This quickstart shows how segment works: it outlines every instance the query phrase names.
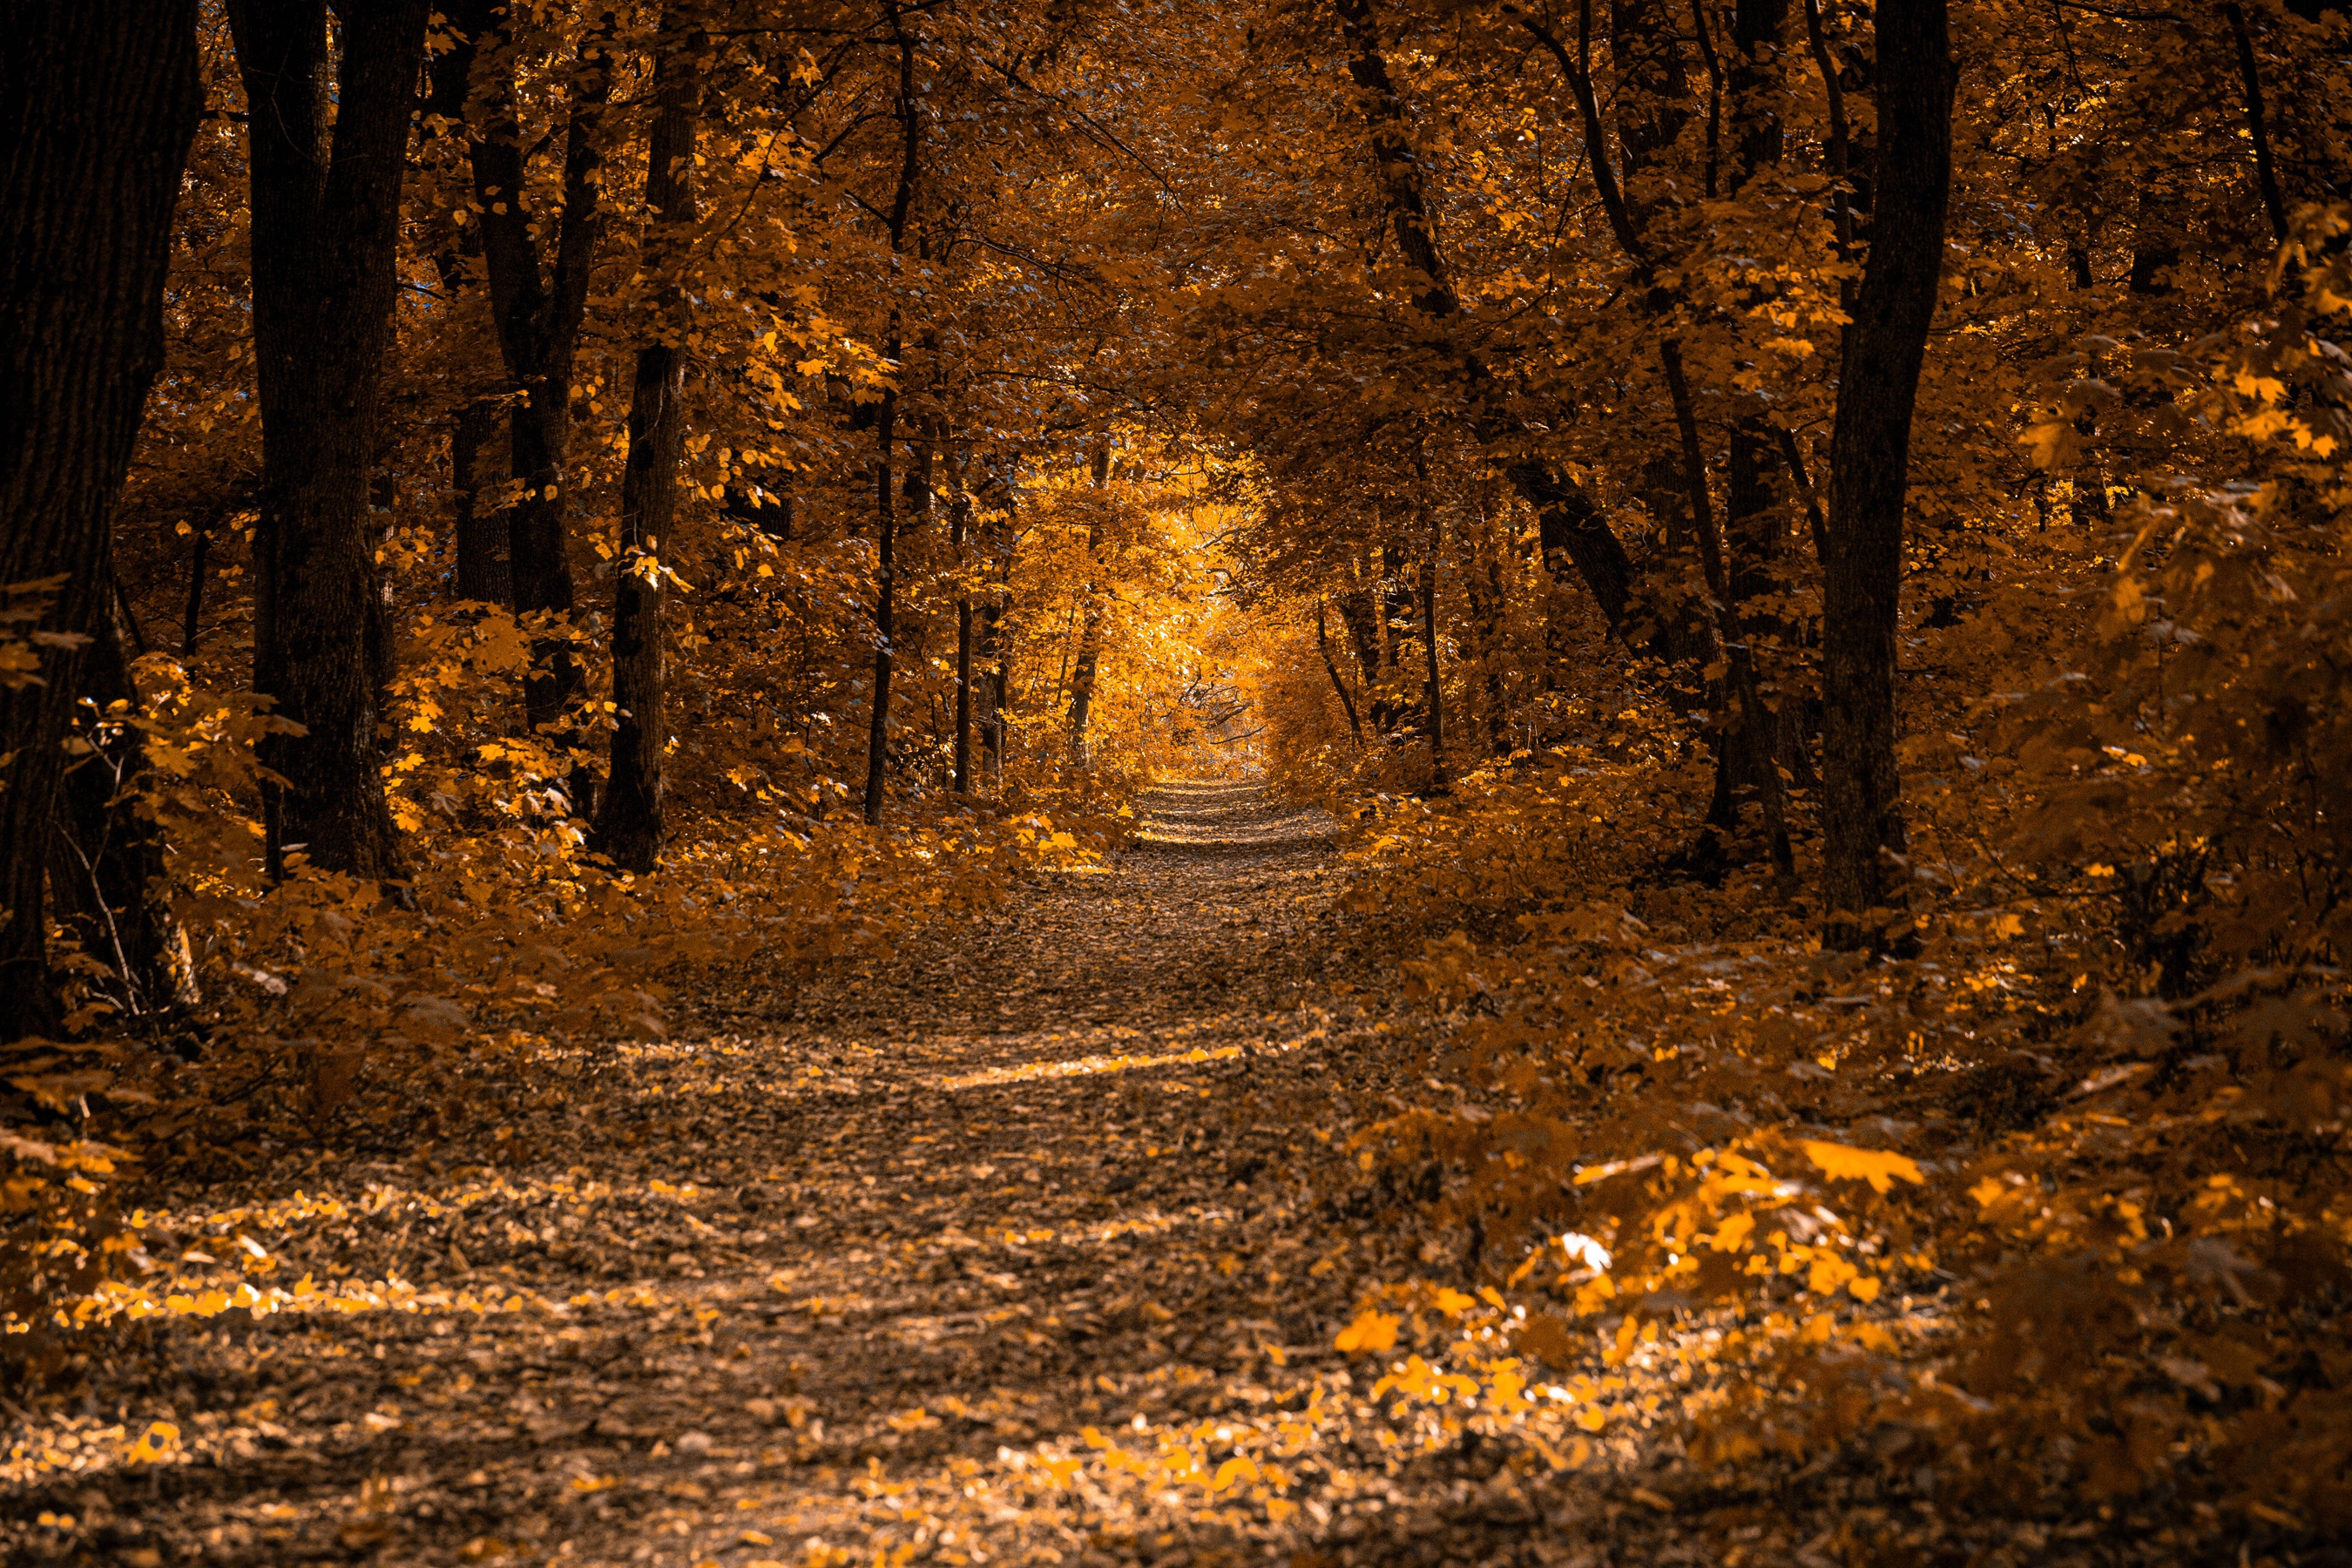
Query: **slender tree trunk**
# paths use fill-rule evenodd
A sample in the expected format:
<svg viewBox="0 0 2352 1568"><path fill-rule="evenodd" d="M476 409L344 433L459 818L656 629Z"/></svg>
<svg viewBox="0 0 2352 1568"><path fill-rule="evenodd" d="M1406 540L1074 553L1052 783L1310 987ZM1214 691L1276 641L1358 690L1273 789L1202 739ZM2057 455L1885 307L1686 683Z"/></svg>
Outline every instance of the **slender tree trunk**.
<svg viewBox="0 0 2352 1568"><path fill-rule="evenodd" d="M675 4L665 9L656 46L654 89L656 104L649 142L646 199L652 215L644 240L643 270L656 281L648 340L636 352L622 499L612 646L615 715L606 782L590 844L625 869L649 873L658 859L664 827L666 727L661 556L676 551L673 531L685 432L683 343L691 323L683 275L697 218L694 169L698 134L698 68L689 31Z"/></svg>
<svg viewBox="0 0 2352 1568"><path fill-rule="evenodd" d="M184 660L193 658L198 648L202 609L208 558L215 532L214 523L208 520L197 526L194 535L189 571L189 584L183 619L180 656Z"/></svg>
<svg viewBox="0 0 2352 1568"><path fill-rule="evenodd" d="M991 515L982 534L992 563L992 590L981 611L976 656L980 664L986 711L982 726L987 775L992 787L1002 790L1007 737L1008 675L1002 640L1002 617L1009 606L1013 544L1011 513L1015 493L1010 469L993 477L990 482Z"/></svg>
<svg viewBox="0 0 2352 1568"><path fill-rule="evenodd" d="M568 715L583 692L585 674L567 632L577 595L569 552L569 445L572 380L596 253L604 235L602 128L612 89L611 16L582 40L569 92L559 210L533 209L520 195L530 184L516 95L516 14L493 0L454 0L449 12L460 39L434 67L467 81L468 148L493 318L509 377L521 395L510 416L510 475L522 485L520 501L507 513L509 584L518 616L538 618L532 646L534 671L524 685L526 720L532 731L570 748L579 745ZM582 757L571 773L572 805L582 816L593 812L594 776Z"/></svg>
<svg viewBox="0 0 2352 1568"><path fill-rule="evenodd" d="M470 402L458 410L452 424L451 478L456 501L457 595L461 600L511 606L512 588L509 572L507 515L501 509L483 509L481 452L496 433L499 405L488 399Z"/></svg>
<svg viewBox="0 0 2352 1568"><path fill-rule="evenodd" d="M960 483L950 508L950 539L958 578L957 606L958 618L952 751L953 765L953 792L961 796L971 794L971 746L972 718L973 605L966 574L965 557L973 502L970 491Z"/></svg>
<svg viewBox="0 0 2352 1568"><path fill-rule="evenodd" d="M1951 169L1950 124L1954 81L1945 0L1882 0L1876 14L1878 151L1867 262L1839 379L1822 562L1824 579L1823 698L1824 943L1846 949L1882 940L1886 923L1873 912L1906 903L1902 876L1887 860L1907 849L1895 755L1895 685L1910 429L1927 339L1937 302Z"/></svg>
<svg viewBox="0 0 2352 1568"><path fill-rule="evenodd" d="M886 798L890 689L895 647L895 511L892 477L898 402L898 377L903 374L902 316L893 304L886 354L893 379L880 404L877 421L877 582L875 618L877 638L863 816L867 825L879 825ZM904 26L904 15L893 0L889 19L900 58L895 115L901 128L902 153L893 205L887 221L895 289L919 169L920 126L914 72L915 43Z"/></svg>
<svg viewBox="0 0 2352 1568"><path fill-rule="evenodd" d="M298 848L315 866L382 880L404 875L380 773L379 702L372 638L383 635L369 502L383 364L393 339L401 193L428 7L419 0L351 10L330 47L327 0L235 0L229 10L248 103L255 334L263 429L262 495L257 543L255 687L304 732L268 736L261 757L285 783L264 784L264 815L272 872Z"/></svg>
<svg viewBox="0 0 2352 1568"><path fill-rule="evenodd" d="M1332 687L1341 704L1354 739L1360 745L1362 738L1362 727L1352 694L1341 676L1330 648L1325 600L1318 595L1317 606L1318 646Z"/></svg>
<svg viewBox="0 0 2352 1568"><path fill-rule="evenodd" d="M1435 612L1439 552L1442 537L1442 522L1433 510L1431 515L1427 546L1419 573L1425 651L1425 694L1431 767L1430 794L1444 795L1450 791L1445 753L1443 693L1440 668L1439 636Z"/></svg>
<svg viewBox="0 0 2352 1568"><path fill-rule="evenodd" d="M99 987L125 1019L152 1023L199 1001L188 938L172 910L161 826L137 808L137 795L148 768L143 733L122 719L135 712L139 702L123 639L127 613L100 615L78 669L84 716L74 730L88 748L70 764L58 795L56 830L50 844L50 883L58 896L60 920L75 932L84 952L113 972Z"/></svg>
<svg viewBox="0 0 2352 1568"><path fill-rule="evenodd" d="M1476 355L1464 351L1457 358L1468 393L1466 411L1474 434L1504 459L1504 474L1538 515L1545 563L1556 574L1572 567L1583 580L1612 632L1623 630L1633 596L1633 570L1630 558L1589 492L1541 457L1529 432L1509 416L1488 405L1495 380ZM1422 281L1412 296L1417 310L1433 321L1445 322L1459 313L1460 304L1429 216L1424 176L1412 136L1407 107L1390 73L1372 0L1333 0L1349 49L1349 72L1363 97L1371 151L1389 227L1402 258Z"/></svg>
<svg viewBox="0 0 2352 1568"><path fill-rule="evenodd" d="M2263 86L2252 40L2242 6L2235 0L2226 0L2221 8L2231 30L2243 95L2243 108L2254 157L2257 191L2275 241L2284 244L2289 232L2282 189L2274 164L2264 108Z"/></svg>
<svg viewBox="0 0 2352 1568"><path fill-rule="evenodd" d="M131 454L143 404L165 353L161 305L180 177L202 104L194 0L125 0L104 5L39 0L12 14L7 48L0 50L0 587L45 584L45 605L9 595L0 608L39 612L36 620L0 626L0 634L40 636L37 678L0 688L0 1040L54 1031L60 1022L46 964L45 868L65 761L61 745L80 686L81 640L100 634L111 577L109 519Z"/></svg>
<svg viewBox="0 0 2352 1568"><path fill-rule="evenodd" d="M1725 493L1726 575L1734 636L1747 653L1749 679L1759 700L1773 687L1754 650L1757 644L1785 630L1777 617L1754 614L1750 605L1774 591L1784 500L1780 447L1767 411L1755 395L1735 395ZM1732 192L1737 195L1760 176L1778 169L1786 149L1782 110L1788 99L1784 57L1787 0L1737 0L1730 79L1735 140ZM1746 788L1776 812L1782 760L1788 758L1793 773L1806 747L1801 715L1793 704L1761 711L1723 739L1710 821L1727 826L1736 818L1737 792Z"/></svg>
<svg viewBox="0 0 2352 1568"><path fill-rule="evenodd" d="M1099 663L1104 610L1100 575L1104 531L1101 510L1109 479L1110 444L1107 435L1093 458L1092 477L1097 510L1090 520L1087 539L1088 574L1083 589L1084 615L1075 662L1069 718L1069 755L1072 762L1083 764L1087 762L1087 733Z"/></svg>

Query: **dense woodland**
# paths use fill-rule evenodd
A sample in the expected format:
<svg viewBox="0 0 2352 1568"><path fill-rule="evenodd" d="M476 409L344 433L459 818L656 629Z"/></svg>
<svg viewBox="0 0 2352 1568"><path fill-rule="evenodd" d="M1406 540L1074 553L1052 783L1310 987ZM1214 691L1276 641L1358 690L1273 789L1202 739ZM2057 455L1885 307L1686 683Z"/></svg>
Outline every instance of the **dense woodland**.
<svg viewBox="0 0 2352 1568"><path fill-rule="evenodd" d="M364 1167L427 1207L601 1156L597 1101L568 1063L644 1061L758 1013L786 1039L803 995L894 995L1104 878L1098 947L1126 956L1117 886L1221 889L1217 841L1163 883L1169 780L1223 780L1333 822L1335 884L1285 941L1311 1005L1366 1021L1328 1076L1216 1080L1315 1140L1267 1154L1327 1251L1307 1276L1234 1240L1216 1250L1306 1323L1262 1373L1283 1410L1347 1410L1407 1497L1468 1484L1508 1543L1365 1544L1280 1421L1128 1453L1091 1426L1032 1430L1034 1525L860 1522L807 1561L1336 1561L2336 1562L2352 1521L2352 1023L2345 967L2352 922L2352 18L2320 0L35 0L0 65L0 1055L2 1485L45 1522L5 1527L25 1561L311 1561L281 1536L105 1533L76 1489L227 1464L194 1394L126 1379L320 1313L454 1313L459 1286L362 1256L311 1261L271 1203L356 1203ZM562 1555L530 1532L337 1524L326 1554L394 1562ZM1582 1498L1612 1510L1583 1558L1545 1532ZM1214 1538L1101 1511L1129 1484ZM332 1478L370 1521L397 1513L357 1458ZM1216 938L1251 975L1266 916ZM572 1095L562 1152L527 1128ZM1268 1026L1243 1064L1303 1046Z"/></svg>

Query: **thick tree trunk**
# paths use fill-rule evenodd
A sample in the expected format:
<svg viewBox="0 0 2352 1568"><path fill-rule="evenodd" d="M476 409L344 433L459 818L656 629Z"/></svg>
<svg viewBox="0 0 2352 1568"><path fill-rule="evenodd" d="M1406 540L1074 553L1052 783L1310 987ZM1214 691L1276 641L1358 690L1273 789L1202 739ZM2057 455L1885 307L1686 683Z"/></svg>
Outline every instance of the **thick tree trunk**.
<svg viewBox="0 0 2352 1568"><path fill-rule="evenodd" d="M1896 766L1895 681L1910 430L1925 348L1937 301L1951 168L1950 123L1954 81L1945 0L1882 0L1876 14L1878 153L1868 258L1839 379L1822 553L1824 582L1823 698L1824 942L1847 949L1884 939L1886 909L1906 903L1902 875L1888 860L1907 849Z"/></svg>
<svg viewBox="0 0 2352 1568"><path fill-rule="evenodd" d="M624 869L648 873L657 861L664 830L665 749L662 552L671 550L685 433L682 345L690 323L681 277L697 217L694 168L698 133L698 69L675 5L664 12L655 68L656 113L650 134L646 200L653 215L644 241L643 269L658 282L650 322L651 337L636 353L629 421L629 446L624 475L612 647L615 725L611 736L607 778L591 843Z"/></svg>
<svg viewBox="0 0 2352 1568"><path fill-rule="evenodd" d="M271 870L298 849L315 866L382 880L404 874L380 773L378 692L371 637L383 630L368 496L383 363L393 338L401 191L428 7L419 0L352 10L331 47L326 0L235 0L229 10L248 102L255 334L263 429L262 493L257 548L255 687L304 732L268 737L262 758L286 783L263 786Z"/></svg>
<svg viewBox="0 0 2352 1568"><path fill-rule="evenodd" d="M53 584L37 623L0 630L82 639L98 633L110 590L109 518L131 456L145 397L164 357L160 306L180 177L201 105L194 0L124 0L106 6L41 0L12 15L8 47L0 52L0 585ZM37 679L0 691L0 1040L54 1030L58 1021L45 960L45 868L64 758L60 746L79 687L78 644L42 642Z"/></svg>

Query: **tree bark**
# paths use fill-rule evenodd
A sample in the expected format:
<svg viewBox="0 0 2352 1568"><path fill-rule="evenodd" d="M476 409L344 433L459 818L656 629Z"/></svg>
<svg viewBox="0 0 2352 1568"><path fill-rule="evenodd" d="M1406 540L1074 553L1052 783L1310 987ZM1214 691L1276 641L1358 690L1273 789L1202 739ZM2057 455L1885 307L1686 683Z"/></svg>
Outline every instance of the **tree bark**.
<svg viewBox="0 0 2352 1568"><path fill-rule="evenodd" d="M255 688L304 731L267 737L261 759L286 782L263 785L268 856L274 875L298 849L316 867L382 880L405 874L381 778L374 650L385 632L368 507L383 365L393 338L401 191L428 7L419 0L351 10L330 48L327 0L235 0L229 10L249 108L254 320L263 433L262 494L256 547Z"/></svg>
<svg viewBox="0 0 2352 1568"><path fill-rule="evenodd" d="M655 114L649 139L646 202L651 212L640 262L646 276L656 279L649 338L638 348L634 372L612 636L614 716L606 780L590 844L626 870L650 873L658 859L664 827L666 726L661 552L674 546L673 531L685 435L683 343L691 321L682 278L697 217L694 163L698 129L698 70L693 36L675 4L665 9L655 47Z"/></svg>
<svg viewBox="0 0 2352 1568"><path fill-rule="evenodd" d="M131 722L139 703L122 634L128 615L111 612L100 615L78 670L84 719L74 727L87 749L69 765L58 797L56 831L50 846L50 879L63 923L75 933L84 952L113 972L100 988L123 1019L151 1024L199 1001L188 937L172 910L161 828L134 804L148 766L143 734Z"/></svg>
<svg viewBox="0 0 2352 1568"><path fill-rule="evenodd" d="M515 81L516 50L511 14L495 0L460 0L448 13L462 33L434 69L467 80L468 149L495 327L510 382L522 395L510 419L511 477L522 483L521 498L507 515L510 586L518 615L541 617L532 645L535 673L524 682L525 713L530 730L569 748L578 742L568 715L584 690L584 671L565 632L577 600L570 558L568 463L571 386L594 260L607 223L601 198L604 159L600 140L612 87L610 18L582 40L567 100L560 212L533 211L522 200L529 178ZM583 764L572 773L572 805L582 815L593 810L593 777Z"/></svg>
<svg viewBox="0 0 2352 1568"><path fill-rule="evenodd" d="M506 512L495 508L485 510L480 503L484 481L481 453L496 433L499 405L490 400L477 400L461 406L453 421L451 447L451 481L456 499L457 596L466 601L513 606Z"/></svg>
<svg viewBox="0 0 2352 1568"><path fill-rule="evenodd" d="M1496 391L1489 368L1473 353L1456 354L1469 395L1466 419L1478 440L1505 458L1504 474L1538 515L1546 565L1556 574L1571 565L1588 587L1612 633L1623 633L1632 596L1633 565L1624 549L1589 492L1538 455L1522 450L1535 442L1532 431L1484 404ZM1445 323L1459 313L1460 301L1433 233L1422 168L1408 129L1405 103L1393 84L1370 0L1333 0L1350 54L1347 68L1364 99L1364 110L1387 222L1401 253L1424 281L1412 296L1416 308L1433 323Z"/></svg>
<svg viewBox="0 0 2352 1568"><path fill-rule="evenodd" d="M1105 538L1101 508L1109 479L1110 442L1106 435L1092 461L1092 481L1097 508L1089 521L1087 542L1088 576L1082 591L1086 605L1074 667L1069 720L1069 755L1072 762L1082 764L1087 763L1087 734L1099 664L1104 611L1102 595L1100 553Z"/></svg>
<svg viewBox="0 0 2352 1568"><path fill-rule="evenodd" d="M1876 14L1878 146L1868 256L1839 377L1822 552L1824 581L1823 693L1824 944L1847 949L1884 941L1890 926L1881 912L1906 902L1901 872L1891 861L1907 849L1895 755L1895 683L1910 432L1925 346L1937 303L1951 170L1950 121L1955 78L1945 0L1882 0Z"/></svg>
<svg viewBox="0 0 2352 1568"><path fill-rule="evenodd" d="M986 603L981 606L975 656L982 670L981 686L986 710L981 722L987 773L992 786L1002 791L1005 754L1009 674L1003 647L1002 618L1009 607L1014 538L1012 527L1012 510L1015 497L1013 470L1009 467L990 479L990 519L983 531L984 547L992 560L993 586Z"/></svg>
<svg viewBox="0 0 2352 1568"><path fill-rule="evenodd" d="M1425 695L1431 768L1430 795L1445 795L1450 789L1445 752L1444 721L1436 611L1438 560L1442 538L1442 523L1439 515L1432 510L1426 546L1420 570L1420 594L1425 650Z"/></svg>
<svg viewBox="0 0 2352 1568"><path fill-rule="evenodd" d="M879 405L876 423L877 530L876 626L877 638L863 816L867 825L879 825L886 797L890 689L895 652L895 568L896 519L892 479L903 343L903 318L895 301L891 310L886 355L893 378ZM915 41L905 29L903 13L893 1L889 18L900 61L894 114L901 128L902 152L893 204L886 222L892 263L891 285L895 289L919 174L921 142L914 69Z"/></svg>
<svg viewBox="0 0 2352 1568"><path fill-rule="evenodd" d="M960 482L950 508L950 539L958 577L957 605L958 622L952 752L953 765L952 788L958 795L971 794L971 750L972 706L973 606L966 573L965 556L973 502L969 491Z"/></svg>
<svg viewBox="0 0 2352 1568"><path fill-rule="evenodd" d="M180 176L202 105L194 0L124 0L106 6L44 0L12 16L9 47L0 54L0 585L50 584L37 621L0 630L42 636L36 679L0 689L0 1040L54 1030L59 1020L46 966L44 870L65 759L60 746L79 687L80 643L98 632L110 590L110 516L131 454L145 398L164 358L161 304Z"/></svg>
<svg viewBox="0 0 2352 1568"><path fill-rule="evenodd" d="M1318 648L1332 687L1341 704L1354 739L1360 745L1362 738L1362 727L1352 694L1340 675L1337 662L1330 650L1326 602L1318 595L1317 605L1317 630Z"/></svg>

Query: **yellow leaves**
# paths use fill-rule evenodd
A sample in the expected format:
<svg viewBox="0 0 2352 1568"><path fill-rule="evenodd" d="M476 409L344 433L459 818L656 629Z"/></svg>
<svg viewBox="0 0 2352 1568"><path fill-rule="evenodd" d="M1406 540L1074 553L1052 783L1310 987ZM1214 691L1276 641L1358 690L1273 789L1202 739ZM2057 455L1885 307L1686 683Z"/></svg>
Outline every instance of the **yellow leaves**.
<svg viewBox="0 0 2352 1568"><path fill-rule="evenodd" d="M1258 1466L1252 1460L1244 1457L1236 1456L1226 1460L1220 1466L1210 1484L1210 1489L1216 1491L1225 1490L1236 1485L1259 1480L1261 1472ZM1071 1461L1074 1468L1076 1462Z"/></svg>
<svg viewBox="0 0 2352 1568"><path fill-rule="evenodd" d="M1727 1253L1740 1250L1748 1245L1756 1222L1753 1213L1741 1212L1726 1217L1708 1239L1708 1244L1716 1252Z"/></svg>
<svg viewBox="0 0 2352 1568"><path fill-rule="evenodd" d="M1367 1310L1336 1337L1335 1347L1347 1353L1371 1353L1387 1351L1395 1347L1401 1319L1395 1315Z"/></svg>
<svg viewBox="0 0 2352 1568"><path fill-rule="evenodd" d="M2234 374L2233 384L2241 395L2256 398L2264 403L2276 403L2284 400L2287 390L2284 382L2273 376L2262 375L2251 370L2242 368Z"/></svg>
<svg viewBox="0 0 2352 1568"><path fill-rule="evenodd" d="M2072 424L2065 421L2050 421L2032 426L2021 442L2029 448L2029 458L2034 467L2047 470L2071 465L2079 455L2079 437Z"/></svg>
<svg viewBox="0 0 2352 1568"><path fill-rule="evenodd" d="M1801 1146L1817 1168L1832 1178L1864 1180L1879 1194L1888 1194L1895 1179L1920 1185L1925 1180L1916 1162L1906 1156L1890 1152L1864 1150L1824 1142L1804 1141Z"/></svg>
<svg viewBox="0 0 2352 1568"><path fill-rule="evenodd" d="M124 1453L124 1462L128 1464L153 1463L163 1461L177 1451L180 1446L180 1428L172 1423L159 1420L152 1423L137 1440Z"/></svg>

